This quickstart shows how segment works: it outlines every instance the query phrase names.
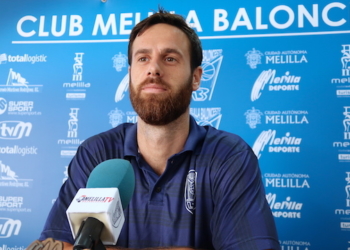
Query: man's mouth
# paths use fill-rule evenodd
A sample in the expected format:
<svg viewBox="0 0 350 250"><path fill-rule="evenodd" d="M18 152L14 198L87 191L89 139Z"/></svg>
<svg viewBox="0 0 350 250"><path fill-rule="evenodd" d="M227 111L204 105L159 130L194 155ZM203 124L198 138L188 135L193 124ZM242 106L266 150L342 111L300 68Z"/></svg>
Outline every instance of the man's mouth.
<svg viewBox="0 0 350 250"><path fill-rule="evenodd" d="M148 93L162 93L167 91L167 88L164 86L159 84L153 83L149 83L147 84L146 84L141 87L141 91Z"/></svg>

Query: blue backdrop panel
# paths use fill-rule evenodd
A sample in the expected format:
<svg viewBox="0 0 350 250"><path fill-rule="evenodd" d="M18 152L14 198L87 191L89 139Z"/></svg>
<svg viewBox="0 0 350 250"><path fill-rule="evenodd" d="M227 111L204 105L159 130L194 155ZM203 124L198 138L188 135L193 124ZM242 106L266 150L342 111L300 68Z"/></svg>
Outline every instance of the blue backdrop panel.
<svg viewBox="0 0 350 250"><path fill-rule="evenodd" d="M165 9L183 15L200 36L204 54L201 88L192 94L191 113L199 124L212 126L238 134L250 144L259 159L268 202L276 219L282 250L350 249L349 237L350 229L350 30L349 2L345 1L318 0L312 1L252 1L241 3L230 1L193 1L183 4L172 1L108 1L64 0L47 2L42 0L28 1L0 1L0 218L0 250L21 250L39 236L48 213L58 193L60 187L67 177L67 167L78 146L88 137L116 126L123 122L136 122L137 117L129 101L127 51L128 38L131 28L161 4Z"/></svg>

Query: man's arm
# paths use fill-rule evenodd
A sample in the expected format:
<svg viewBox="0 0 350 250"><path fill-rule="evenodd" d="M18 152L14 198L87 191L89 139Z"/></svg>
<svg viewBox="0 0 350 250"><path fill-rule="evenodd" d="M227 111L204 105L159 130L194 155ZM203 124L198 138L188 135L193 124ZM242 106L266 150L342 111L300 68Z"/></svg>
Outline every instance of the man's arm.
<svg viewBox="0 0 350 250"><path fill-rule="evenodd" d="M69 243L63 242L63 250L72 250L73 249L73 245Z"/></svg>
<svg viewBox="0 0 350 250"><path fill-rule="evenodd" d="M261 178L261 174L256 156L248 147L247 149L236 152L228 157L217 169L212 182L213 190L213 200L215 208L211 222L211 226L213 234L213 244L216 249L271 249L280 250L273 217L266 200L263 184Z"/></svg>

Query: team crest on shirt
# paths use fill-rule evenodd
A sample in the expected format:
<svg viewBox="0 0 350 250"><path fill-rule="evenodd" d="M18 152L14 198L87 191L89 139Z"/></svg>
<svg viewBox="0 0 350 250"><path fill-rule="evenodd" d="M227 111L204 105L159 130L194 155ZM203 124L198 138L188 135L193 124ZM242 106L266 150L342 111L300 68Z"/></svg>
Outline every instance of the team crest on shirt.
<svg viewBox="0 0 350 250"><path fill-rule="evenodd" d="M196 207L195 204L196 188L197 172L194 170L190 170L186 178L185 189L185 195L184 193L185 203L186 208L192 215Z"/></svg>

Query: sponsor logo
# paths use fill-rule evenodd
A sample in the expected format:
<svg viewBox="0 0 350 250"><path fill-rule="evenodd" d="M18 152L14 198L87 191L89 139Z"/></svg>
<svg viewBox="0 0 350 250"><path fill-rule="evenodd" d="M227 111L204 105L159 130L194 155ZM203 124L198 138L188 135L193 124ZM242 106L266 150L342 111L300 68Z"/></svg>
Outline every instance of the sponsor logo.
<svg viewBox="0 0 350 250"><path fill-rule="evenodd" d="M276 70L272 70L271 69L267 70L264 70L259 76L256 80L253 86L251 93L251 101L255 101L260 98L261 94L267 84L268 86L268 90L271 91L299 91L299 84L301 80L301 76L292 75L289 71L285 72L284 75L280 76L276 75Z"/></svg>
<svg viewBox="0 0 350 250"><path fill-rule="evenodd" d="M83 142L85 141L83 140L81 140L77 138L78 139L58 139L58 144L63 145L79 145Z"/></svg>
<svg viewBox="0 0 350 250"><path fill-rule="evenodd" d="M18 177L15 172L11 170L9 166L7 166L0 161L1 172L0 173L1 174L0 177L1 180L13 180L17 181L17 177Z"/></svg>
<svg viewBox="0 0 350 250"><path fill-rule="evenodd" d="M6 85L13 86L17 86L28 87L27 83L28 83L26 79L25 78L21 76L21 74L16 72L11 69L10 68L9 74L8 81L7 79Z"/></svg>
<svg viewBox="0 0 350 250"><path fill-rule="evenodd" d="M345 148L350 147L350 142L333 142L333 147L340 148Z"/></svg>
<svg viewBox="0 0 350 250"><path fill-rule="evenodd" d="M4 121L0 122L0 139L15 140L21 139L24 137L29 137L30 134L32 129L32 125L30 122L16 121Z"/></svg>
<svg viewBox="0 0 350 250"><path fill-rule="evenodd" d="M68 121L68 132L67 137L70 138L77 138L78 134L78 114L79 108L71 108L71 112L69 113L70 119Z"/></svg>
<svg viewBox="0 0 350 250"><path fill-rule="evenodd" d="M108 113L109 117L109 122L112 126L113 127L119 126L118 125L123 123L123 117L125 116L124 112L120 110L117 108L115 108L115 109L111 111Z"/></svg>
<svg viewBox="0 0 350 250"><path fill-rule="evenodd" d="M108 203L113 201L115 199L112 197L95 197L91 196L81 195L80 197L76 198L76 201L80 203L81 202L95 202L100 203L98 202L104 203Z"/></svg>
<svg viewBox="0 0 350 250"><path fill-rule="evenodd" d="M116 109L110 111L108 114L109 118L109 123L113 126L111 127L115 127L125 122L130 123L136 123L137 121L138 116L136 112L134 111L127 111L126 114L121 110L118 109L118 108L114 108Z"/></svg>
<svg viewBox="0 0 350 250"><path fill-rule="evenodd" d="M33 110L34 106L34 102L32 101L11 101L9 102L8 111L11 112L31 112Z"/></svg>
<svg viewBox="0 0 350 250"><path fill-rule="evenodd" d="M309 111L303 110L286 110L284 111L266 111L264 112L265 116L265 123L268 124L286 124L290 125L297 124L309 124L309 122L307 118L308 112Z"/></svg>
<svg viewBox="0 0 350 250"><path fill-rule="evenodd" d="M69 100L84 100L86 97L86 93L66 93L66 99Z"/></svg>
<svg viewBox="0 0 350 250"><path fill-rule="evenodd" d="M336 209L335 212L336 215L350 215L350 209Z"/></svg>
<svg viewBox="0 0 350 250"><path fill-rule="evenodd" d="M7 62L7 56L4 52L3 54L0 54L0 64L6 64Z"/></svg>
<svg viewBox="0 0 350 250"><path fill-rule="evenodd" d="M0 147L0 154L21 155L19 156L33 155L37 155L38 148L34 146L31 146L21 147L17 145L13 145L15 146L10 146Z"/></svg>
<svg viewBox="0 0 350 250"><path fill-rule="evenodd" d="M84 53L75 53L75 55L76 55L74 59L75 63L73 65L73 72L72 81L82 81L83 79L83 57Z"/></svg>
<svg viewBox="0 0 350 250"><path fill-rule="evenodd" d="M294 110L274 111L272 110L263 112L253 107L252 109L246 111L244 114L246 117L246 122L249 126L251 129L255 129L258 124L261 124L262 116L265 115L264 120L265 124L284 125L282 124L294 125L305 124L309 124L308 117L307 119L308 113L308 111L304 110Z"/></svg>
<svg viewBox="0 0 350 250"><path fill-rule="evenodd" d="M29 187L31 186L32 180L30 179L19 179L17 174L7 165L6 165L0 161L0 186L9 187L25 187L23 188Z"/></svg>
<svg viewBox="0 0 350 250"><path fill-rule="evenodd" d="M347 183L346 184L345 188L346 194L346 207L350 207L350 172L346 172L347 176L345 179Z"/></svg>
<svg viewBox="0 0 350 250"><path fill-rule="evenodd" d="M261 64L261 60L263 55L259 50L255 50L255 48L251 49L253 50L247 52L245 55L247 62L251 69L256 69L258 64Z"/></svg>
<svg viewBox="0 0 350 250"><path fill-rule="evenodd" d="M5 212L31 212L31 209L23 207L24 199L23 197L19 196L0 196L0 211Z"/></svg>
<svg viewBox="0 0 350 250"><path fill-rule="evenodd" d="M350 106L344 106L344 110L346 111L343 112L344 118L343 122L344 130L344 139L346 140L350 140Z"/></svg>
<svg viewBox="0 0 350 250"><path fill-rule="evenodd" d="M84 53L79 52L75 54L73 67L72 82L67 82L63 83L63 88L67 88L66 99L69 100L84 100L86 97L86 90L91 87L91 83L87 83L83 81L83 57Z"/></svg>
<svg viewBox="0 0 350 250"><path fill-rule="evenodd" d="M79 108L70 108L69 118L67 124L68 122L68 125L67 138L63 139L58 139L57 142L58 145L62 145L63 149L60 152L61 157L70 157L74 156L76 152L76 148L82 143L85 141L78 138L78 114Z"/></svg>
<svg viewBox="0 0 350 250"><path fill-rule="evenodd" d="M121 72L122 70L123 67L124 69L127 65L127 61L128 59L126 55L121 53L120 51L119 54L114 55L112 59L113 61L113 66L116 70L117 72Z"/></svg>
<svg viewBox="0 0 350 250"><path fill-rule="evenodd" d="M90 88L91 86L91 84L90 83L80 82L74 82L72 83L63 83L63 87L66 88Z"/></svg>
<svg viewBox="0 0 350 250"><path fill-rule="evenodd" d="M342 229L346 229L350 230L350 222L342 222L341 221L340 226Z"/></svg>
<svg viewBox="0 0 350 250"><path fill-rule="evenodd" d="M291 64L308 63L307 56L306 58L307 52L308 51L302 50L291 50L287 51L266 51L265 54L265 63L268 64Z"/></svg>
<svg viewBox="0 0 350 250"><path fill-rule="evenodd" d="M0 196L0 207L11 207L9 208L16 207L21 208L23 204L23 197L7 196Z"/></svg>
<svg viewBox="0 0 350 250"><path fill-rule="evenodd" d="M43 85L29 85L27 80L21 74L16 72L11 68L8 75L7 80L5 85L0 85L0 92L17 93L36 93L41 92L42 86Z"/></svg>
<svg viewBox="0 0 350 250"><path fill-rule="evenodd" d="M341 55L339 64L341 67L341 73L342 77L340 78L332 78L331 80L331 84L335 84L336 89L337 88L335 92L337 97L340 98L349 98L350 96L350 85L344 85L350 83L350 63L349 65L350 59L350 44L344 44L343 43L341 51L340 49Z"/></svg>
<svg viewBox="0 0 350 250"><path fill-rule="evenodd" d="M350 83L350 77L346 77L348 78L335 78L331 79L331 83L334 84L345 84Z"/></svg>
<svg viewBox="0 0 350 250"><path fill-rule="evenodd" d="M29 115L27 116L36 115L40 115L43 113L36 111L34 111L34 101L8 101L3 98L0 98L0 115L3 114L7 111L8 116L9 115Z"/></svg>
<svg viewBox="0 0 350 250"><path fill-rule="evenodd" d="M118 86L115 95L115 102L119 102L119 101L123 100L123 99L129 88L129 74L127 73L121 81Z"/></svg>
<svg viewBox="0 0 350 250"><path fill-rule="evenodd" d="M5 99L1 97L0 98L0 115L4 114L6 112L8 104L6 99Z"/></svg>
<svg viewBox="0 0 350 250"><path fill-rule="evenodd" d="M349 162L350 160L350 154L338 154L338 160L341 162Z"/></svg>
<svg viewBox="0 0 350 250"><path fill-rule="evenodd" d="M83 100L86 98L86 94L85 92L88 87L89 89L91 85L90 83L78 82L75 82L71 83L63 83L63 88L67 88L67 91L75 91L74 93L70 92L66 93L66 99L69 100Z"/></svg>
<svg viewBox="0 0 350 250"><path fill-rule="evenodd" d="M26 250L26 247L24 246L20 246L14 245L16 246L11 246L3 244L4 245L0 246L0 250Z"/></svg>
<svg viewBox="0 0 350 250"><path fill-rule="evenodd" d="M265 186L267 187L280 188L310 188L309 181L308 183L309 175L307 174L300 174L290 173L286 174L274 173L265 173L264 176Z"/></svg>
<svg viewBox="0 0 350 250"><path fill-rule="evenodd" d="M29 63L34 64L40 62L47 62L47 56L43 54L41 55L31 55L27 54L21 55L8 55L5 53L1 54L0 55L0 64L4 64L8 62L13 63Z"/></svg>
<svg viewBox="0 0 350 250"><path fill-rule="evenodd" d="M18 235L22 224L20 220L16 220L9 218L0 218L0 238L9 238L15 235Z"/></svg>
<svg viewBox="0 0 350 250"><path fill-rule="evenodd" d="M308 61L306 55L307 55L307 51L303 50L299 50L277 51L265 51L264 53L254 48L252 50L248 51L245 55L247 62L251 69L256 69L258 64L262 64L263 60L262 61L263 56L265 58L264 62L266 63L264 64L293 64L308 63Z"/></svg>
<svg viewBox="0 0 350 250"><path fill-rule="evenodd" d="M266 197L267 201L272 211L273 216L277 218L296 218L300 219L301 217L301 211L304 203L300 203L292 200L291 197L285 197L287 198L283 201L279 202L277 200L277 195L275 194L270 193L266 195Z"/></svg>
<svg viewBox="0 0 350 250"><path fill-rule="evenodd" d="M310 242L305 241L289 240L282 240L284 241L280 241L281 249L282 250L309 250L309 246L310 248L311 246Z"/></svg>
<svg viewBox="0 0 350 250"><path fill-rule="evenodd" d="M246 111L244 114L246 118L246 124L248 124L251 129L255 129L257 125L257 124L261 124L261 116L264 114L257 109L256 110L253 106L252 109Z"/></svg>
<svg viewBox="0 0 350 250"><path fill-rule="evenodd" d="M79 145L85 140L81 140L78 138L78 114L79 108L70 108L70 110L71 110L69 114L68 125L67 138L70 138L68 139L60 139L58 140L58 144L63 145Z"/></svg>
<svg viewBox="0 0 350 250"><path fill-rule="evenodd" d="M345 44L347 45L342 45L342 49L341 51L342 55L341 59L342 67L342 76L350 76L350 63L349 65L350 59L350 44Z"/></svg>
<svg viewBox="0 0 350 250"><path fill-rule="evenodd" d="M76 150L61 150L60 153L61 157L72 157L76 154Z"/></svg>
<svg viewBox="0 0 350 250"><path fill-rule="evenodd" d="M203 69L203 73L201 79L201 85L197 91L192 92L192 99L195 101L206 101L206 100L210 101L214 92L215 87L218 75L220 70L223 57L221 48L216 50L203 50L203 61L201 66Z"/></svg>
<svg viewBox="0 0 350 250"><path fill-rule="evenodd" d="M350 149L347 148L350 148L350 106L344 106L344 113L343 111L344 118L342 121L343 133L343 137L344 141L337 141L333 142L333 147L338 149L338 161L341 162L346 162L346 163L350 162Z"/></svg>
<svg viewBox="0 0 350 250"><path fill-rule="evenodd" d="M209 125L216 128L217 129L219 129L220 124L222 116L221 112L221 108L190 108L190 113L194 118L199 125L204 126Z"/></svg>
<svg viewBox="0 0 350 250"><path fill-rule="evenodd" d="M336 90L336 93L337 97L350 97L350 89L339 89L341 90Z"/></svg>
<svg viewBox="0 0 350 250"><path fill-rule="evenodd" d="M185 194L184 192L185 204L186 210L192 214L193 214L195 209L196 209L196 190L197 172L194 170L190 170L186 178L185 187Z"/></svg>
<svg viewBox="0 0 350 250"><path fill-rule="evenodd" d="M264 149L267 144L268 146L268 152L271 153L300 153L300 147L302 140L302 138L291 136L290 132L288 132L282 137L276 137L276 130L270 130L266 131L262 131L254 143L253 147L252 148L257 157L259 158L261 157L261 153Z"/></svg>

